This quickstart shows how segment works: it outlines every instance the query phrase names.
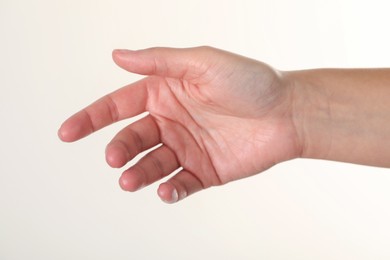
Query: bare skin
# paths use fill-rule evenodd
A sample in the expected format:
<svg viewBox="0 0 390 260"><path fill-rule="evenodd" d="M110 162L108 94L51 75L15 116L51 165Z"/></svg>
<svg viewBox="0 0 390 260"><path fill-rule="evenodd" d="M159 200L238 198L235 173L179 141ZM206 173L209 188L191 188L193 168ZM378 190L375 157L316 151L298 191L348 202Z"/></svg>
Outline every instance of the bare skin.
<svg viewBox="0 0 390 260"><path fill-rule="evenodd" d="M156 48L136 51L120 50L113 51L113 59L121 67L133 73L147 75L143 79L109 94L72 116L62 124L58 134L62 141L72 142L84 137L110 124L149 111L147 116L131 124L117 134L106 147L106 161L111 166L119 169L141 152L158 145L158 148L149 153L133 166L123 172L119 182L123 190L136 191L169 175L177 169L182 169L158 187L158 194L163 201L173 203L203 189L254 175L284 161L301 157L316 158L390 167L390 149L384 140L390 140L390 109L387 103L390 99L390 72L386 70L380 72L325 70L294 72L280 72L261 62L209 47L198 47L186 49ZM367 73L368 82L361 82L362 73ZM353 154L345 145L353 146ZM364 129L351 131L357 126ZM366 101L367 93L373 97ZM347 88L354 94L349 97ZM369 88L375 84L375 90ZM357 112L356 105L361 105Z"/></svg>

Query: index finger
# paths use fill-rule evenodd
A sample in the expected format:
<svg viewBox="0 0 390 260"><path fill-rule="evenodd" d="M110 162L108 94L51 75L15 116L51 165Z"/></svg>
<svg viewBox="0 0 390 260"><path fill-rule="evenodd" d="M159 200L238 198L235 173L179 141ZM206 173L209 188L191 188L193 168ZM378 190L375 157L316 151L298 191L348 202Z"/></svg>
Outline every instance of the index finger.
<svg viewBox="0 0 390 260"><path fill-rule="evenodd" d="M145 112L148 96L147 85L150 79L146 78L124 87L101 98L72 116L63 123L58 131L58 135L61 140L67 142L72 142L82 138L106 126L123 119L132 117Z"/></svg>

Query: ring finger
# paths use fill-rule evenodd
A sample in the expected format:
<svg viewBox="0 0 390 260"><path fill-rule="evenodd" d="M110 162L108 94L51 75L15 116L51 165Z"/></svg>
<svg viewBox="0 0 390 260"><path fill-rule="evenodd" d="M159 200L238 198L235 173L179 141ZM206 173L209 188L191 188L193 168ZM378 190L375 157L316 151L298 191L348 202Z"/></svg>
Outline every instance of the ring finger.
<svg viewBox="0 0 390 260"><path fill-rule="evenodd" d="M174 171L180 166L175 154L171 149L164 145L163 145L144 156L141 160L124 172L120 178L119 183L122 189L128 191L135 191L141 188L151 184L159 180L168 175Z"/></svg>
<svg viewBox="0 0 390 260"><path fill-rule="evenodd" d="M112 167L119 168L123 166L141 152L153 147L160 143L160 137L159 130L157 125L152 117L149 115L131 124L119 132L112 140L107 146L105 151L107 163Z"/></svg>

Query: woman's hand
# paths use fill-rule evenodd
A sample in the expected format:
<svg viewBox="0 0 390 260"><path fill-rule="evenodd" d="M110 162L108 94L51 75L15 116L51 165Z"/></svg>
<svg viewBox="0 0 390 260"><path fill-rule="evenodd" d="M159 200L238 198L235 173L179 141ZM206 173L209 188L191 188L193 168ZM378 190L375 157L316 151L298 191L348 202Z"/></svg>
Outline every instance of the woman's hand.
<svg viewBox="0 0 390 260"><path fill-rule="evenodd" d="M279 72L261 62L209 47L200 47L185 49L157 48L136 51L118 50L113 52L114 61L121 67L133 73L147 75L147 77L109 94L77 113L64 122L59 131L59 136L63 141L72 142L117 121L135 116L146 111L150 112L147 116L129 125L116 135L106 148L106 160L111 167L122 167L142 151L161 144L122 174L120 184L124 190L135 191L159 180L181 167L180 171L158 187L158 195L166 202L173 203L207 187L218 185L259 173L280 162L300 156L302 149L292 116L292 88L281 76Z"/></svg>

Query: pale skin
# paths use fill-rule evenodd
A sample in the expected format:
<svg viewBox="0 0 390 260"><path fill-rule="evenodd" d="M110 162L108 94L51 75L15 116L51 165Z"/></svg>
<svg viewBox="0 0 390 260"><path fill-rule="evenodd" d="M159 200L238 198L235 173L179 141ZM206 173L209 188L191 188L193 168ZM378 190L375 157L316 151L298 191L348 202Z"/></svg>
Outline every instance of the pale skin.
<svg viewBox="0 0 390 260"><path fill-rule="evenodd" d="M210 47L187 48L189 49L157 48L136 51L118 50L113 51L113 58L117 65L130 72L145 75L144 79L131 84L103 97L66 120L59 130L59 137L66 142L73 142L117 121L133 117L147 111L148 115L128 126L118 133L106 147L106 161L113 168L122 168L139 153L153 147L157 147L130 168L125 169L119 180L120 187L127 191L136 191L169 175L176 170L181 169L158 187L158 195L164 202L175 203L200 190L257 174L281 162L297 158L309 158L331 160L383 167L390 167L390 69L322 69L302 71L278 71L261 62Z"/></svg>

